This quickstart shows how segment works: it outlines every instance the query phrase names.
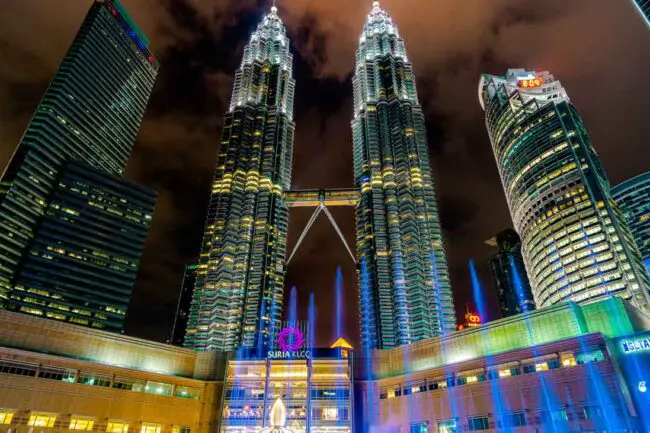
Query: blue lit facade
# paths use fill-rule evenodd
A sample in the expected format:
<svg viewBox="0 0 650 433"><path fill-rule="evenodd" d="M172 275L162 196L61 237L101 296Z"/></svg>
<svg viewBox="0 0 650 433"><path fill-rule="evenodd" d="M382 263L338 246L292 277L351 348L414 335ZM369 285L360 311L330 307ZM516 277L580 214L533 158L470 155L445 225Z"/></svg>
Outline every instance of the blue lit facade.
<svg viewBox="0 0 650 433"><path fill-rule="evenodd" d="M269 346L281 323L283 299L288 209L282 194L290 188L294 131L293 110L295 82L292 76L292 56L285 27L277 14L277 8L272 8L256 29L245 48L242 63L236 74L231 102L225 117L219 157L213 181L196 283L184 346L201 350L233 350L241 346L263 349Z"/></svg>
<svg viewBox="0 0 650 433"><path fill-rule="evenodd" d="M75 38L37 109L7 167L2 176L0 191L0 301L4 306L11 294L16 272L25 256L48 206L50 198L57 184L61 169L69 160L79 160L112 175L119 176L123 173L134 143L159 67L158 62L148 50L148 41L133 22L117 0L96 1L92 5Z"/></svg>
<svg viewBox="0 0 650 433"><path fill-rule="evenodd" d="M144 248L156 201L156 192L109 174L80 162L71 162L60 170L60 177L45 213L30 245L29 252L17 272L15 288L8 300L8 309L90 327L116 332L121 331L137 275L142 252Z"/></svg>
<svg viewBox="0 0 650 433"><path fill-rule="evenodd" d="M424 117L417 95L414 74L406 53L404 42L390 16L375 2L360 38L353 81L354 93L354 117L352 123L355 185L361 193L356 213L357 252L359 268L361 345L370 348L391 348L439 335L454 329L456 320L439 218L434 182L430 165Z"/></svg>
<svg viewBox="0 0 650 433"><path fill-rule="evenodd" d="M619 295L645 313L650 312L649 279L627 224L611 195L609 182L583 122L561 84L551 74L513 69L504 77L484 75L479 84L479 97L486 114L486 123L515 229L522 239L522 251L536 304L540 308L568 301L587 303Z"/></svg>
<svg viewBox="0 0 650 433"><path fill-rule="evenodd" d="M650 172L635 177L624 182L612 188L612 195L614 199L619 206L628 224L649 273L650 273Z"/></svg>
<svg viewBox="0 0 650 433"><path fill-rule="evenodd" d="M495 285L502 317L506 317L534 310L535 304L521 250L521 240L514 230L510 229L497 234L494 240L498 251L489 262Z"/></svg>

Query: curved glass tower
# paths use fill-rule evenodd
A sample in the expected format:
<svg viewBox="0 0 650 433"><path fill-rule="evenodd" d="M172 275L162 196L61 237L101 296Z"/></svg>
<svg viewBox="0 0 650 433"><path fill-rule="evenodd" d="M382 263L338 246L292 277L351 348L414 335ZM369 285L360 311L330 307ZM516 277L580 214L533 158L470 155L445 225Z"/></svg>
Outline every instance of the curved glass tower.
<svg viewBox="0 0 650 433"><path fill-rule="evenodd" d="M620 207L624 215L644 261L649 273L650 273L650 171L627 180L612 188L612 195L614 199Z"/></svg>
<svg viewBox="0 0 650 433"><path fill-rule="evenodd" d="M251 37L245 49L241 66L236 73L231 103L225 117L218 164L214 177L196 283L185 342L185 346L201 350L232 350L240 346L265 348L280 325L282 304L288 210L282 195L290 186L294 130L293 109L295 82L292 76L292 57L285 28L274 7L263 19Z"/></svg>
<svg viewBox="0 0 650 433"><path fill-rule="evenodd" d="M504 77L484 75L479 83L479 97L486 114L486 123L514 225L522 240L523 253L537 307L544 307L567 301L586 303L616 295L629 299L634 306L647 313L650 302L648 292L649 282L637 247L618 207L611 197L609 183L583 122L561 84L548 72L539 73L514 69Z"/></svg>
<svg viewBox="0 0 650 433"><path fill-rule="evenodd" d="M456 321L429 157L423 112L418 100L412 66L407 57L404 42L390 16L375 2L360 39L353 82L354 90L354 118L352 122L354 153L355 184L361 193L356 215L357 251L359 261L360 311L362 346L372 348L390 348L435 336L454 329Z"/></svg>

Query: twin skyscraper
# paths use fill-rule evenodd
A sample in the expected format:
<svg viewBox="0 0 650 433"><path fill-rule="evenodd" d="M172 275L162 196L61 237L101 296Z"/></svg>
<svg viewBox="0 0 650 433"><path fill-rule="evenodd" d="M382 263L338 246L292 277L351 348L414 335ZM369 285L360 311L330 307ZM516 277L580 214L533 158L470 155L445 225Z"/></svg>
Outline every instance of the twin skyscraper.
<svg viewBox="0 0 650 433"><path fill-rule="evenodd" d="M355 187L361 192L357 208L357 251L360 294L360 321L364 346L389 348L442 334L455 328L455 316L430 163L422 109L419 105L414 77L402 39L388 14L375 1L360 39L354 79L354 110L352 123ZM231 350L241 346L259 348L270 346L281 324L284 284L288 210L283 194L290 189L294 127L293 108L295 83L292 74L292 57L285 28L274 6L264 18L248 42L241 65L236 74L232 99L226 117L218 165L214 178L194 297L185 344L200 350Z"/></svg>

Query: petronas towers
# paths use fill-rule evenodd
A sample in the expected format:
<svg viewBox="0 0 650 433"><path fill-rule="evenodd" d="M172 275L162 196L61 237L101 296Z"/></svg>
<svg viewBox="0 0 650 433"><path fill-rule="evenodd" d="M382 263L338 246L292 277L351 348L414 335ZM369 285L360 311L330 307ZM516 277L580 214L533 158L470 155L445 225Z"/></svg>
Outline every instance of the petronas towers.
<svg viewBox="0 0 650 433"><path fill-rule="evenodd" d="M360 318L363 347L390 348L443 334L455 327L455 316L430 164L423 113L418 101L414 76L401 38L389 15L375 2L360 39L354 78L354 116L352 121L355 187L361 192L356 211ZM241 65L236 74L231 103L226 114L219 158L213 182L196 285L185 344L199 350L230 350L241 347L264 349L271 346L281 323L288 215L284 195L290 188L294 128L293 109L295 82L292 75L292 57L285 28L274 6L253 33L245 49Z"/></svg>

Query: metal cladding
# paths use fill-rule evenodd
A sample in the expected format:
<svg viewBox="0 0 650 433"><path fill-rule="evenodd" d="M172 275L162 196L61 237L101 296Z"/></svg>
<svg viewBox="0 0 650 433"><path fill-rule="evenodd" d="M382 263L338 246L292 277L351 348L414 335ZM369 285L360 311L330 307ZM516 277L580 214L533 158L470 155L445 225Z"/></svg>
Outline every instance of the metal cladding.
<svg viewBox="0 0 650 433"><path fill-rule="evenodd" d="M443 334L455 329L455 316L428 150L423 112L418 100L412 66L408 60L404 43L389 15L375 2L359 41L354 79L354 118L352 122L354 150L355 185L361 192L356 214L357 248L359 268L361 334L363 347L371 348L390 348Z"/></svg>
<svg viewBox="0 0 650 433"><path fill-rule="evenodd" d="M650 171L626 181L612 188L612 196L621 209L629 226L637 246L646 265L650 270Z"/></svg>
<svg viewBox="0 0 650 433"><path fill-rule="evenodd" d="M202 350L230 350L241 347L267 348L279 329L281 320L288 211L283 195L290 185L294 130L293 113L295 82L292 76L292 57L285 28L277 14L277 8L272 8L259 25L245 48L242 63L236 74L231 103L225 117L220 153L214 177L196 284L184 346Z"/></svg>
<svg viewBox="0 0 650 433"><path fill-rule="evenodd" d="M2 177L0 192L0 307L12 296L20 296L12 287L17 271L29 250L29 246L48 207L48 202L57 185L61 169L68 161L79 160L114 176L122 175L133 146L159 67L158 62L148 49L146 39L117 0L94 2L27 128Z"/></svg>
<svg viewBox="0 0 650 433"><path fill-rule="evenodd" d="M479 97L486 114L486 124L514 225L522 240L522 249L537 307L544 307L568 301L586 303L616 295L629 300L636 307L647 313L650 303L648 289L650 283L629 229L618 207L612 199L608 180L581 119L561 84L548 72L538 73L517 69L508 71L505 77L483 75L479 85Z"/></svg>

